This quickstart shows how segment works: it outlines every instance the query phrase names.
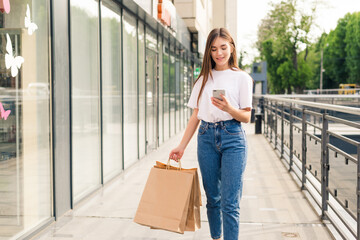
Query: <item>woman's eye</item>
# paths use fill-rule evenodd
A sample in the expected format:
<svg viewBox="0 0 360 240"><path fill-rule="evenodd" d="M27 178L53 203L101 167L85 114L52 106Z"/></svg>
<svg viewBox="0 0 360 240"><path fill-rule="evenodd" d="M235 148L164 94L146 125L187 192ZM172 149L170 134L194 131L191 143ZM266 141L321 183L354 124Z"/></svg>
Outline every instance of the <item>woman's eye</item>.
<svg viewBox="0 0 360 240"><path fill-rule="evenodd" d="M222 48L222 50L226 50L226 48Z"/></svg>

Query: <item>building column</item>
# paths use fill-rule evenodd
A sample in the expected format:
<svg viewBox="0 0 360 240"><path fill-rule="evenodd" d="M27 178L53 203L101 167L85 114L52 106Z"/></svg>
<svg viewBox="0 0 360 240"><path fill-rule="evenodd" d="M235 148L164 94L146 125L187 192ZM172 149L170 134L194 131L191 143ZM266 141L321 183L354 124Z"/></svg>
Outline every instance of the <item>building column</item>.
<svg viewBox="0 0 360 240"><path fill-rule="evenodd" d="M70 121L70 68L69 45L69 0L52 0L51 9L51 46L52 52L51 56L52 70L52 95L53 147L53 182L54 190L53 194L54 198L54 213L56 220L66 212L72 208L71 181L71 174Z"/></svg>

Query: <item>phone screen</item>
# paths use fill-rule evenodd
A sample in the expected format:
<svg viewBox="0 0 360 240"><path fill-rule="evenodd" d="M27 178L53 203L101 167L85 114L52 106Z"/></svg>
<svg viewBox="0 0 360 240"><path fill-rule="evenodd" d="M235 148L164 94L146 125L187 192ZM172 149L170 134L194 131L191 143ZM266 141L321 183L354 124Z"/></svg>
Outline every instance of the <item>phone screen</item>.
<svg viewBox="0 0 360 240"><path fill-rule="evenodd" d="M221 94L225 96L225 90L221 89L214 89L213 92L213 97L218 99L221 100L222 100L221 96L220 96Z"/></svg>

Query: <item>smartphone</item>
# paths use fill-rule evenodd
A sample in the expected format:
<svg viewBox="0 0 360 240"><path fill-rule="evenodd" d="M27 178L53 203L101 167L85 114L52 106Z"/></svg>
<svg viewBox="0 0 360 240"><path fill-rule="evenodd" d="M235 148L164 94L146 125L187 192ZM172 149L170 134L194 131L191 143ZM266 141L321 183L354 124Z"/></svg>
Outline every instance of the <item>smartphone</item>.
<svg viewBox="0 0 360 240"><path fill-rule="evenodd" d="M221 100L222 100L221 96L219 95L221 94L225 96L225 90L223 89L214 89L213 92L213 97L218 99Z"/></svg>

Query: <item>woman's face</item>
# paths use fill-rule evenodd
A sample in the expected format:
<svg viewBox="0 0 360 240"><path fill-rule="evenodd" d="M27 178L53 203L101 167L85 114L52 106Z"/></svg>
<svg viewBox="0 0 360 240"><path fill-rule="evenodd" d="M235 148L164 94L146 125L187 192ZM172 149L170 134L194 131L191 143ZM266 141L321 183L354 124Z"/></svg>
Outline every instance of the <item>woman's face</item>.
<svg viewBox="0 0 360 240"><path fill-rule="evenodd" d="M214 61L216 64L215 68L218 70L224 70L229 68L228 62L230 58L232 51L230 44L228 41L221 37L217 37L213 42L211 46L211 56Z"/></svg>

